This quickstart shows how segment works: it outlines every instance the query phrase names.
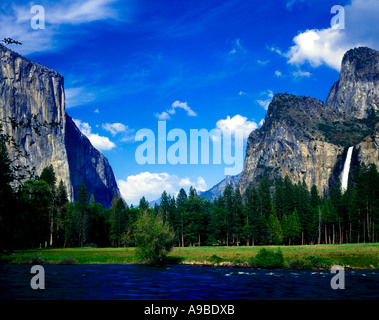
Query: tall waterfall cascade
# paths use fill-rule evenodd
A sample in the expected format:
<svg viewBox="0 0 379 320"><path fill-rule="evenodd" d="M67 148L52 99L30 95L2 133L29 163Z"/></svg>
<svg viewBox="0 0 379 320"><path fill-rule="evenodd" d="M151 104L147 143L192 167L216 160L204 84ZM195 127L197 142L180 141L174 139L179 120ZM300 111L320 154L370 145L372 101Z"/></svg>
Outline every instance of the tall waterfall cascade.
<svg viewBox="0 0 379 320"><path fill-rule="evenodd" d="M352 146L353 147L349 147L346 157L342 174L341 182L342 188L342 192L346 191L347 189L348 184L348 180L350 168L352 153L354 147Z"/></svg>

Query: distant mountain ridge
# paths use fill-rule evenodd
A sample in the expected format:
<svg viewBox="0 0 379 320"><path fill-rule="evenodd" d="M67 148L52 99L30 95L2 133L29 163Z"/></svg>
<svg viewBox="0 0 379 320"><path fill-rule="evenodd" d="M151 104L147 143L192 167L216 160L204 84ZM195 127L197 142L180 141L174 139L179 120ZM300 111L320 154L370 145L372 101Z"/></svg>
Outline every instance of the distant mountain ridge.
<svg viewBox="0 0 379 320"><path fill-rule="evenodd" d="M237 174L239 175L231 176L226 176L226 178L208 190L206 191L201 191L200 190L199 195L206 198L210 200L213 200L220 197L221 196L223 191L228 184L231 183L234 189L238 184L241 176L241 174Z"/></svg>

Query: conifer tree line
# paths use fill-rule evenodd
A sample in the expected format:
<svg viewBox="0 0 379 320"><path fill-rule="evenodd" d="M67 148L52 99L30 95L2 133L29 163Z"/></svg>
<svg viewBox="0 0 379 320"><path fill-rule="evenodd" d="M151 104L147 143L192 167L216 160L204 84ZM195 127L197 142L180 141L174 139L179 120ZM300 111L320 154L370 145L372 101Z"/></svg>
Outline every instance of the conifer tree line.
<svg viewBox="0 0 379 320"><path fill-rule="evenodd" d="M163 192L160 205L155 205L154 212L161 215L170 222L177 235L177 246L212 245L289 245L312 244L335 244L365 242L377 242L379 234L379 173L375 165L368 166L362 165L357 168L355 173L354 182L350 182L348 189L342 193L340 183L331 188L329 195L321 196L314 184L309 191L305 182L292 183L288 176L271 182L266 174L257 185L252 185L247 188L244 198L242 197L239 188L233 188L231 184L226 187L222 195L212 203L196 194L196 190L191 188L188 197L182 188L176 199Z"/></svg>
<svg viewBox="0 0 379 320"><path fill-rule="evenodd" d="M228 246L322 244L331 244L365 242L377 242L379 238L379 173L375 165L367 166L363 165L356 168L355 175L346 191L342 193L340 184L333 186L328 195L321 196L315 185L309 190L304 182L294 183L287 177L271 181L266 174L258 184L249 186L243 198L239 189L229 184L220 197L212 202L198 195L197 191L191 187L188 193L182 188L175 198L163 191L160 202L152 208L143 196L138 207L127 206L122 199L113 198L111 207L106 209L89 193L83 181L79 187L78 198L75 203L68 202L66 187L62 181L57 181L52 166L46 167L39 176L24 182L15 190L10 186L14 178L4 139L0 139L0 250L46 247L77 247L88 246L113 247L136 246L136 221L144 213L160 216L164 222L168 222L176 236L175 246L184 246L223 245Z"/></svg>

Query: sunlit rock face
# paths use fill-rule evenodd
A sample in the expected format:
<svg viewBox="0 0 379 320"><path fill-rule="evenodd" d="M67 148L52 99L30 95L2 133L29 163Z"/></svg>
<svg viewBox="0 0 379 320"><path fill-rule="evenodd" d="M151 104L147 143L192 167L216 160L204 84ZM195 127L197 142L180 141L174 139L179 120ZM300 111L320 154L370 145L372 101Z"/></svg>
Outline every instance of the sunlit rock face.
<svg viewBox="0 0 379 320"><path fill-rule="evenodd" d="M120 198L120 194L111 168L106 158L92 146L88 139L82 135L70 118L65 113L64 79L59 73L27 59L0 44L0 117L3 128L3 133L10 136L20 147L14 148L8 144L8 150L12 161L28 168L17 172L19 176L31 177L29 171L33 171L35 175L40 175L45 166L52 165L58 181L62 180L66 185L70 201L76 200L77 188L83 178L90 194L94 194L95 199L107 207L111 204L112 197L114 193ZM17 121L31 119L35 114L38 124L60 123L56 126L48 125L39 126L39 133L31 127L25 126L13 128L11 122L11 117ZM17 155L16 148L23 156L16 159Z"/></svg>
<svg viewBox="0 0 379 320"><path fill-rule="evenodd" d="M371 110L379 111L379 52L369 48L360 47L347 51L342 61L340 76L338 81L333 86L326 101L326 106L334 108L347 115L361 119L369 116Z"/></svg>
<svg viewBox="0 0 379 320"><path fill-rule="evenodd" d="M330 186L340 179L348 147L354 146L353 156L356 163L375 164L379 167L379 137L378 118L374 113L378 112L379 68L379 55L378 51L366 48L357 48L348 51L344 56L339 81L334 84L325 104L313 98L282 94L275 95L269 106L265 121L262 127L252 132L248 138L244 168L239 181L239 187L243 195L249 185L258 183L264 174L268 174L271 179L288 176L295 183L305 181L309 188L315 184L320 193L328 193Z"/></svg>

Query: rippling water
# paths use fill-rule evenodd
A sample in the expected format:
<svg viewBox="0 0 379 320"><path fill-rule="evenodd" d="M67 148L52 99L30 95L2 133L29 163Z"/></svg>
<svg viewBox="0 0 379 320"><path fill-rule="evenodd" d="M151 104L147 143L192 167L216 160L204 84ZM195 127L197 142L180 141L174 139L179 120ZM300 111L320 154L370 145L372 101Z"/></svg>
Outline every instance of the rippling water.
<svg viewBox="0 0 379 320"><path fill-rule="evenodd" d="M175 299L179 300L198 299L213 299L217 300L226 299L335 299L379 299L379 270L345 270L345 290L333 290L330 285L330 280L334 275L327 271L268 270L220 267L176 265L170 265L163 267L154 267L143 265L45 265L45 290L33 290L30 286L30 281L33 275L30 274L31 265L6 265L1 268L0 281L0 300L31 299L65 299L69 300L84 299L99 299L106 300L111 299L156 300Z"/></svg>

